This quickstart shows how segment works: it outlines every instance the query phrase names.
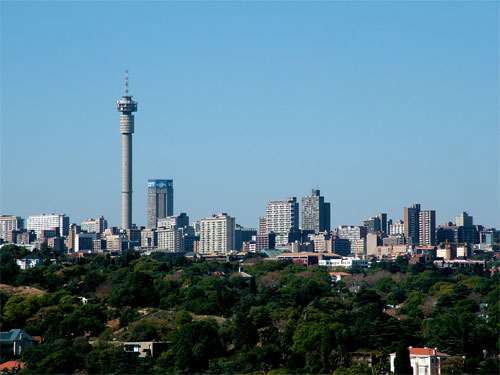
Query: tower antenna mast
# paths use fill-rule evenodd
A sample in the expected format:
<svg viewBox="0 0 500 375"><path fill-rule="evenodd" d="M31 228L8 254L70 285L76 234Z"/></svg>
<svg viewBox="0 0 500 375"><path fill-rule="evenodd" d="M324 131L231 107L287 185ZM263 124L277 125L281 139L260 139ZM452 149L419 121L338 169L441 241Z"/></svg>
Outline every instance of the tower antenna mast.
<svg viewBox="0 0 500 375"><path fill-rule="evenodd" d="M129 73L128 69L126 70L125 71L125 93L128 94L129 92L129 77L128 73Z"/></svg>

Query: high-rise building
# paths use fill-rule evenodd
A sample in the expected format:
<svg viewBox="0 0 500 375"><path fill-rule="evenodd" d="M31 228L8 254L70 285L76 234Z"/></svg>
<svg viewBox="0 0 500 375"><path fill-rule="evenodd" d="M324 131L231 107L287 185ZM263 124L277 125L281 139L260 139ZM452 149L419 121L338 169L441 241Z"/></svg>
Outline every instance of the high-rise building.
<svg viewBox="0 0 500 375"><path fill-rule="evenodd" d="M81 230L90 233L104 233L104 232L107 228L107 220L105 220L103 216L98 217L100 218L95 219L91 218L82 222L81 226Z"/></svg>
<svg viewBox="0 0 500 375"><path fill-rule="evenodd" d="M400 234L404 235L405 231L404 221L399 220L395 222L397 223L391 224L390 223L389 230L389 235L396 235Z"/></svg>
<svg viewBox="0 0 500 375"><path fill-rule="evenodd" d="M181 213L180 215L176 216L170 216L163 218L159 218L157 222L157 227L160 228L168 228L173 226L177 226L179 228L185 228L189 226L189 215L188 217L186 213Z"/></svg>
<svg viewBox="0 0 500 375"><path fill-rule="evenodd" d="M206 218L200 220L200 238L199 253L207 253L214 252L220 254L225 254L230 251L235 249L235 219L225 213L222 213Z"/></svg>
<svg viewBox="0 0 500 375"><path fill-rule="evenodd" d="M365 226L366 227L368 232L370 233L377 232L381 230L381 224L380 219L377 215L377 217L372 217L368 218L363 221L363 226Z"/></svg>
<svg viewBox="0 0 500 375"><path fill-rule="evenodd" d="M467 212L463 212L458 216L456 218L456 226L460 227L461 226L472 226L473 224L473 217L468 215L468 213Z"/></svg>
<svg viewBox="0 0 500 375"><path fill-rule="evenodd" d="M117 110L122 113L120 116L120 132L122 135L122 229L131 229L132 225L132 135L134 132L134 117L133 112L137 112L137 102L132 100L132 95L129 95L128 82L128 71L126 71L125 93L119 101L117 101Z"/></svg>
<svg viewBox="0 0 500 375"><path fill-rule="evenodd" d="M266 217L259 217L259 234L265 234L269 233L267 231Z"/></svg>
<svg viewBox="0 0 500 375"><path fill-rule="evenodd" d="M148 213L147 224L148 228L156 228L158 224L158 219L160 219L172 216L174 211L173 207L174 203L173 195L174 191L173 186L173 180L148 179Z"/></svg>
<svg viewBox="0 0 500 375"><path fill-rule="evenodd" d="M9 235L9 231L13 231L23 229L23 221L20 217L16 216L12 216L0 215L0 239L3 239L4 241L8 241Z"/></svg>
<svg viewBox="0 0 500 375"><path fill-rule="evenodd" d="M362 246L363 241L359 242L357 240L366 239L367 233L367 228L363 226L340 226L337 230L337 237L343 239L348 239L350 242L351 253L355 253L357 248L359 253L361 247L361 251L363 246L366 248L366 241Z"/></svg>
<svg viewBox="0 0 500 375"><path fill-rule="evenodd" d="M379 218L380 222L380 230L387 234L388 234L388 228L387 213L380 213L376 216Z"/></svg>
<svg viewBox="0 0 500 375"><path fill-rule="evenodd" d="M299 205L295 197L290 197L285 200L279 201L272 201L266 205L266 228L268 233L274 232L276 235L276 247L280 248L287 247L289 239L289 233L294 230L298 230L299 226Z"/></svg>
<svg viewBox="0 0 500 375"><path fill-rule="evenodd" d="M410 244L415 245L419 243L419 222L420 204L413 204L412 207L404 207L404 235L407 240L407 243Z"/></svg>
<svg viewBox="0 0 500 375"><path fill-rule="evenodd" d="M419 216L419 244L422 246L431 246L435 245L436 241L436 225L435 210L423 210L425 211L420 211Z"/></svg>
<svg viewBox="0 0 500 375"><path fill-rule="evenodd" d="M301 229L306 230L314 230L316 234L325 231L330 232L331 213L330 212L330 203L324 201L324 197L320 195L320 190L312 189L312 192L311 196L302 197L301 201L302 205L302 218Z"/></svg>
<svg viewBox="0 0 500 375"><path fill-rule="evenodd" d="M158 250L168 252L177 253L184 252L183 229L173 226L171 228L158 230L157 234L158 240Z"/></svg>
<svg viewBox="0 0 500 375"><path fill-rule="evenodd" d="M252 238L257 235L257 230L254 228L245 228L237 224L236 223L235 236L235 250L240 251L242 250L242 245L244 242L248 242L252 241Z"/></svg>
<svg viewBox="0 0 500 375"><path fill-rule="evenodd" d="M28 231L34 230L38 238L40 237L42 230L52 230L58 227L60 236L67 236L69 232L69 218L64 214L52 214L48 215L42 214L43 215L30 216L27 220L27 227Z"/></svg>

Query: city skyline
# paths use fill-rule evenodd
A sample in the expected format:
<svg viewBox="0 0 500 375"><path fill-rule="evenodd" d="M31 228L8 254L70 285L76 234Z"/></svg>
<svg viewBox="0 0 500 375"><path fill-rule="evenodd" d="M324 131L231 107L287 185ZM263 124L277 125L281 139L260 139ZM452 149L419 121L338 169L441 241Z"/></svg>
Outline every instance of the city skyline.
<svg viewBox="0 0 500 375"><path fill-rule="evenodd" d="M361 225L365 218L385 211L393 221L403 218L403 208L417 202L436 212L436 224L453 221L462 210L470 213L478 224L499 228L498 165L498 3L416 4L359 3L355 4L202 4L148 3L98 4L93 23L86 19L92 7L78 3L2 3L1 170L0 213L26 217L46 213L67 214L73 223L104 215L111 226L120 226L120 191L118 121L113 105L123 88L123 70L130 67L134 97L141 103L134 140L133 223L146 226L147 213L145 182L160 175L176 181L176 213L185 212L195 220L225 211L244 226L257 228L268 202L290 196L305 197L315 185L332 205L332 229L341 225ZM131 35L113 35L121 16L138 23ZM213 20L200 14L204 11L216 16ZM249 32L255 25L262 25L261 31ZM171 23L164 27L160 13ZM123 37L124 46L114 44ZM138 47L129 51L129 42Z"/></svg>

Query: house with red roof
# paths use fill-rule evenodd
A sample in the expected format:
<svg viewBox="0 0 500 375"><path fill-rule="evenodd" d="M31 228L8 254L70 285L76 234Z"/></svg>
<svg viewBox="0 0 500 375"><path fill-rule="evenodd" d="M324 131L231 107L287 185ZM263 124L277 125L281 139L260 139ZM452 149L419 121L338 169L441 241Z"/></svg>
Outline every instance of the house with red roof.
<svg viewBox="0 0 500 375"><path fill-rule="evenodd" d="M438 351L437 348L414 348L410 346L409 348L411 365L413 369L413 375L441 375L441 362L451 356L449 355ZM390 366L391 372L395 371L394 361L395 359L396 353L390 353Z"/></svg>

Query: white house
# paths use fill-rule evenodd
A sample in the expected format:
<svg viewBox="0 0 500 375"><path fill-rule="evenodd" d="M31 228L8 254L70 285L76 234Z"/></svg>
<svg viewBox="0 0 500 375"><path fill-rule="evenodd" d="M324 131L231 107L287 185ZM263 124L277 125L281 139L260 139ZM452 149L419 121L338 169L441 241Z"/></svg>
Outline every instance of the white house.
<svg viewBox="0 0 500 375"><path fill-rule="evenodd" d="M43 263L43 258L40 257L34 254L29 254L24 257L16 261L17 265L23 270L27 270L28 269L37 267L42 265Z"/></svg>
<svg viewBox="0 0 500 375"><path fill-rule="evenodd" d="M445 353L438 352L437 348L417 348L409 347L411 365L413 369L413 375L441 375L441 361L444 359L449 357L449 355ZM395 372L394 360L395 360L396 353L390 353L390 368L391 372Z"/></svg>

